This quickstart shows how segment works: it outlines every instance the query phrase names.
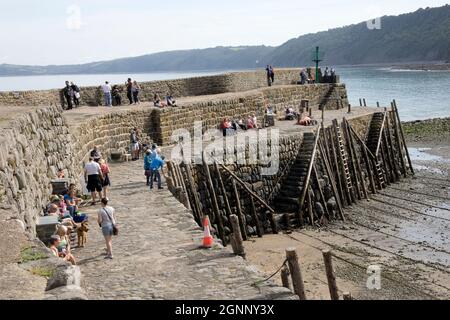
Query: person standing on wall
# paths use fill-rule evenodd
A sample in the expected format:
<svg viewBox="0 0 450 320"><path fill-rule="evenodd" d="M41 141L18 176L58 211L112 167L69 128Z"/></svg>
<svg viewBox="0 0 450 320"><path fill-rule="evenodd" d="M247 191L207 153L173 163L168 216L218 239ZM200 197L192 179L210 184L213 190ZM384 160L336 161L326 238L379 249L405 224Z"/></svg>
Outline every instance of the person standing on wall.
<svg viewBox="0 0 450 320"><path fill-rule="evenodd" d="M268 86L271 86L272 85L271 76L270 67L268 64L266 67L266 71Z"/></svg>
<svg viewBox="0 0 450 320"><path fill-rule="evenodd" d="M104 94L105 104L105 106L112 106L112 99L111 90L112 90L111 86L107 80L103 86L102 84L102 89Z"/></svg>
<svg viewBox="0 0 450 320"><path fill-rule="evenodd" d="M133 81L132 86L132 90L133 100L134 104L140 104L139 95L140 89L141 89L137 81Z"/></svg>
<svg viewBox="0 0 450 320"><path fill-rule="evenodd" d="M80 103L80 99L81 97L80 93L80 89L77 85L72 82L71 81L70 85L74 93L74 98L73 98L75 106L78 107L79 107Z"/></svg>
<svg viewBox="0 0 450 320"><path fill-rule="evenodd" d="M275 83L274 82L275 76L274 70L272 66L269 66L269 71L271 80L271 84Z"/></svg>
<svg viewBox="0 0 450 320"><path fill-rule="evenodd" d="M65 82L66 86L63 90L64 99L65 97L67 104L68 105L67 110L71 110L73 108L73 104L74 92L68 81Z"/></svg>
<svg viewBox="0 0 450 320"><path fill-rule="evenodd" d="M127 95L128 100L129 98L129 103L130 105L133 104L132 88L133 86L132 79L130 78L129 77L126 83Z"/></svg>

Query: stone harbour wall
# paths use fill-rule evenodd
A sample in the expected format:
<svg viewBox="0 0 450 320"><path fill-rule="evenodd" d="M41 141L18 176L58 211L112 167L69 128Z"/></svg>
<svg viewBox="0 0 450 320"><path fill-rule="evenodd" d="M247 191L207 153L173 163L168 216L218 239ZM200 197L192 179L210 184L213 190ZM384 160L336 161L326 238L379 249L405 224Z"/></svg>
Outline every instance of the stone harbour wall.
<svg viewBox="0 0 450 320"><path fill-rule="evenodd" d="M327 109L337 109L348 104L347 94L345 85L341 84L321 84L319 85L304 85L276 86L234 94L227 94L195 99L192 102L184 103L178 108L167 108L161 109L160 120L161 132L156 132L152 138L160 144L163 145L171 144L171 138L174 131L182 129L187 129L192 136L194 132L194 121L202 121L202 131L204 132L210 129L218 129L223 118L242 119L245 121L249 116L256 115L260 124L264 117L266 104L270 104L280 117L284 116L286 107L291 106L298 111L300 111L300 102L304 99L309 100L310 107L317 110L321 104Z"/></svg>
<svg viewBox="0 0 450 320"><path fill-rule="evenodd" d="M47 203L51 190L50 180L55 178L58 168L67 168L67 174L71 176L77 176L76 168L78 167L73 156L76 144L72 139L65 121L61 114L61 109L55 106L40 109L20 115L9 123L9 125L1 129L0 144L0 220L17 219L23 221L29 233L34 234L37 218L42 211L42 207Z"/></svg>
<svg viewBox="0 0 450 320"><path fill-rule="evenodd" d="M146 82L140 83L141 89L140 97L142 101L153 101L153 96L156 92L162 97L169 93L176 97L198 96L231 92L237 92L246 91L267 86L266 71L248 71L227 73L218 75L187 78L182 79ZM64 107L65 103L60 89L53 89L51 90L28 91L0 92L0 106L25 106L29 105L38 106L59 105ZM81 87L81 104L93 106L102 105L103 101L103 94L100 88L101 82L99 86ZM299 78L300 69L276 69L276 77L274 85L286 85L296 83ZM126 90L123 83L119 86L122 92L122 99L123 103L127 103ZM128 77L124 76L124 83ZM61 83L61 89L65 84Z"/></svg>

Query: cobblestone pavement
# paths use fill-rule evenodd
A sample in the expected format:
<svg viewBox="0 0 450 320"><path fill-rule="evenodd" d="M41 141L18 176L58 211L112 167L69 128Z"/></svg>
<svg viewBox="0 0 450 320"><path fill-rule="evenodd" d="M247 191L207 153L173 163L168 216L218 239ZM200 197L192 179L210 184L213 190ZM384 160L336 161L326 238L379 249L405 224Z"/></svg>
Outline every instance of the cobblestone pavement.
<svg viewBox="0 0 450 320"><path fill-rule="evenodd" d="M171 194L167 189L150 191L145 185L141 161L111 165L113 187L109 193L110 204L115 208L117 220L120 226L120 235L113 239L114 260L105 259L104 250L104 242L101 231L96 222L96 213L99 207L86 207L91 221L87 247L74 250L82 273L83 285L90 299L260 299L288 299L294 297L287 289L281 288L269 281L258 285L253 284L263 279L262 274L240 257L235 257L231 252L231 248L224 248L219 245L210 250L199 249L203 234L201 229L195 223L189 212Z"/></svg>

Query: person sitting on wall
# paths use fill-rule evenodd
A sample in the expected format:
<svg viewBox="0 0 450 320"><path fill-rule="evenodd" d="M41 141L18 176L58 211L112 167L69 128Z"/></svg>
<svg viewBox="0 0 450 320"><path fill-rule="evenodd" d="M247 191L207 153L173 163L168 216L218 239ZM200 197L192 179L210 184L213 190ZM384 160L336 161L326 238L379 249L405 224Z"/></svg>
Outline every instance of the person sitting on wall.
<svg viewBox="0 0 450 320"><path fill-rule="evenodd" d="M70 236L72 229L71 227L67 227L62 225L60 225L57 230L55 235L57 235L60 237L60 241L56 245L57 250L58 248L58 256L71 263L73 264L71 265L76 265L76 261L74 256L71 254L70 237Z"/></svg>
<svg viewBox="0 0 450 320"><path fill-rule="evenodd" d="M220 126L220 127L223 131L223 135L224 137L228 135L233 129L232 130L232 125L230 121L226 118L224 118Z"/></svg>
<svg viewBox="0 0 450 320"><path fill-rule="evenodd" d="M160 99L159 95L155 93L154 96L154 105L155 107L159 107L162 108L167 106L167 104Z"/></svg>
<svg viewBox="0 0 450 320"><path fill-rule="evenodd" d="M58 235L52 235L50 241L50 249L52 253L55 257L58 257L70 262L71 264L75 265L76 263L75 259L71 254L67 254L67 251L65 252L58 250L61 245L61 237Z"/></svg>
<svg viewBox="0 0 450 320"><path fill-rule="evenodd" d="M255 127L255 125L254 125L252 117L249 117L247 120L247 129L254 129Z"/></svg>
<svg viewBox="0 0 450 320"><path fill-rule="evenodd" d="M46 215L49 216L56 216L62 225L71 227L75 229L78 227L78 226L75 221L71 218L63 218L59 211L59 206L53 202L49 207L48 211Z"/></svg>
<svg viewBox="0 0 450 320"><path fill-rule="evenodd" d="M168 106L171 106L176 107L176 102L171 94L167 93L166 98L166 102Z"/></svg>
<svg viewBox="0 0 450 320"><path fill-rule="evenodd" d="M78 205L80 201L81 200L76 197L76 193L73 189L69 191L69 193L64 196L64 200L66 204L67 208L71 217L73 218L78 210Z"/></svg>
<svg viewBox="0 0 450 320"><path fill-rule="evenodd" d="M238 124L239 128L245 131L247 130L247 126L244 124L244 120L242 119L240 119L237 124Z"/></svg>
<svg viewBox="0 0 450 320"><path fill-rule="evenodd" d="M57 178L60 179L64 179L65 177L64 171L63 169L59 169L57 174Z"/></svg>
<svg viewBox="0 0 450 320"><path fill-rule="evenodd" d="M286 111L285 120L294 120L296 117L297 116L293 108L291 107L287 107L285 113Z"/></svg>

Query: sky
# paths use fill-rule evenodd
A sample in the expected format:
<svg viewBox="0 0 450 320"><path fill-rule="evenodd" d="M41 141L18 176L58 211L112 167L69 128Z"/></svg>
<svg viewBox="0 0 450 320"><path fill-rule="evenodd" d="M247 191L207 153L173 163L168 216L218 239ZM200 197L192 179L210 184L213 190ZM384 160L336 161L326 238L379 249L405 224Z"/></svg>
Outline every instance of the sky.
<svg viewBox="0 0 450 320"><path fill-rule="evenodd" d="M75 64L141 55L164 51L225 46L258 45L278 46L290 39L301 35L369 20L385 15L395 15L414 11L419 8L443 6L450 0L381 0L377 1L359 0L220 0L135 0L131 1L119 0L23 0L5 1L1 0L0 5L0 63L32 65Z"/></svg>

